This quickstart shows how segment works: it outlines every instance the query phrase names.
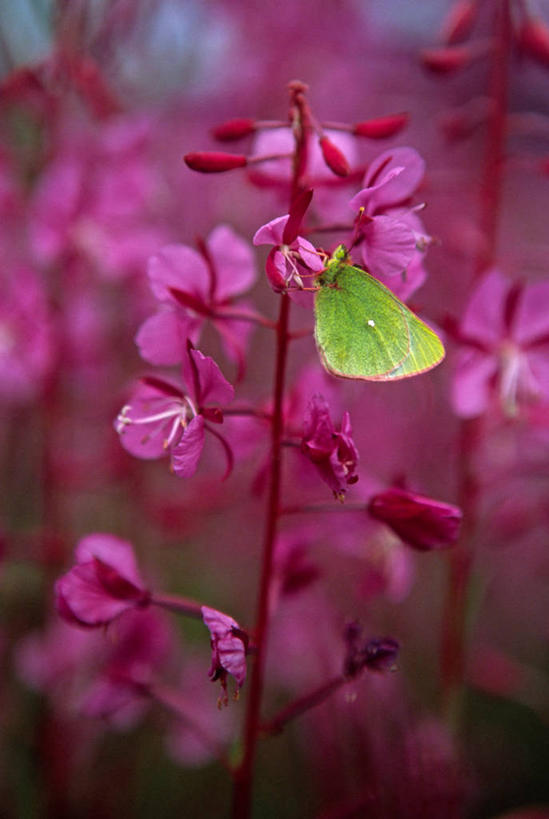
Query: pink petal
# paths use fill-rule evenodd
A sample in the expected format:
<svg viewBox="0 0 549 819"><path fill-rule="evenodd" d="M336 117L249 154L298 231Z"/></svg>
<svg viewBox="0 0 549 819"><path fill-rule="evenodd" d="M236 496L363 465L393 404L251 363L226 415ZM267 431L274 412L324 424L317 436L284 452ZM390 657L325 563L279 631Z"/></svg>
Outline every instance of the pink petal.
<svg viewBox="0 0 549 819"><path fill-rule="evenodd" d="M284 229L289 219L289 215L283 215L285 216L278 217L262 226L255 233L252 241L255 246L263 244L281 245L283 242L283 237Z"/></svg>
<svg viewBox="0 0 549 819"><path fill-rule="evenodd" d="M363 260L367 270L375 276L403 274L411 260L416 248L416 243L414 233L405 223L397 221L387 216L377 216L363 228L364 238L361 247Z"/></svg>
<svg viewBox="0 0 549 819"><path fill-rule="evenodd" d="M197 369L200 388L200 395L196 397L200 405L209 404L215 404L223 406L231 402L234 397L234 388L224 377L215 361L210 357L203 355L199 350L191 349L189 353ZM185 369L185 381L190 388L194 383L188 369Z"/></svg>
<svg viewBox="0 0 549 819"><path fill-rule="evenodd" d="M467 306L461 326L461 330L464 336L473 338L489 346L496 346L505 335L504 316L505 302L509 289L509 283L498 270L493 270L486 275L474 292Z"/></svg>
<svg viewBox="0 0 549 819"><path fill-rule="evenodd" d="M365 179L365 185L369 187L383 167L383 175L400 166L404 167L404 171L396 176L379 190L375 200L377 208L383 208L395 205L409 198L415 191L423 178L425 170L425 163L421 156L414 149L407 147L401 147L388 150L380 155L370 164Z"/></svg>
<svg viewBox="0 0 549 819"><path fill-rule="evenodd" d="M319 253L311 242L300 236L294 241L301 258L307 267L316 272L319 272L323 270L325 266L325 262L323 258Z"/></svg>
<svg viewBox="0 0 549 819"><path fill-rule="evenodd" d="M405 302L409 299L412 294L423 285L427 277L427 272L423 264L423 254L416 250L413 255L405 271L399 276L392 275L387 277L380 275L378 277L382 283L386 286L401 300Z"/></svg>
<svg viewBox="0 0 549 819"><path fill-rule="evenodd" d="M530 284L524 288L517 308L512 335L519 344L525 346L539 338L549 337L549 280Z"/></svg>
<svg viewBox="0 0 549 819"><path fill-rule="evenodd" d="M468 348L458 351L456 368L452 388L452 403L455 413L461 417L474 417L484 412L490 402L491 388L491 383L497 372L498 368L497 358L476 350Z"/></svg>
<svg viewBox="0 0 549 819"><path fill-rule="evenodd" d="M76 566L58 580L55 587L56 595L62 602L62 606L58 606L59 613L63 614L63 605L67 607L73 617L83 625L96 626L108 623L136 604L133 600L117 599L108 594L98 582L95 564L91 562Z"/></svg>
<svg viewBox="0 0 549 819"><path fill-rule="evenodd" d="M148 266L148 274L152 291L156 298L162 301L174 301L173 296L168 288L173 288L188 292L202 299L206 299L209 292L210 279L206 263L200 254L191 248L184 245L174 244L163 247L157 255L151 257Z"/></svg>
<svg viewBox="0 0 549 819"><path fill-rule="evenodd" d="M193 476L196 471L200 457L204 444L204 419L199 414L189 423L177 445L171 450L171 460L173 469L176 475L183 478L189 478Z"/></svg>
<svg viewBox="0 0 549 819"><path fill-rule="evenodd" d="M139 572L132 544L111 534L105 533L94 533L84 537L78 542L75 553L77 563L87 563L96 558L100 560L105 564L115 569L124 578L139 587L145 587Z"/></svg>
<svg viewBox="0 0 549 819"><path fill-rule="evenodd" d="M235 233L229 226L221 225L214 229L208 238L207 245L216 268L217 278L215 297L216 301L222 301L243 292L252 286L256 278L254 255L249 244Z"/></svg>
<svg viewBox="0 0 549 819"><path fill-rule="evenodd" d="M146 319L139 329L135 339L141 356L147 362L157 365L173 365L179 363L186 352L186 342L189 337L194 343L198 342L202 320L192 317L187 318L182 310L166 306L155 314Z"/></svg>

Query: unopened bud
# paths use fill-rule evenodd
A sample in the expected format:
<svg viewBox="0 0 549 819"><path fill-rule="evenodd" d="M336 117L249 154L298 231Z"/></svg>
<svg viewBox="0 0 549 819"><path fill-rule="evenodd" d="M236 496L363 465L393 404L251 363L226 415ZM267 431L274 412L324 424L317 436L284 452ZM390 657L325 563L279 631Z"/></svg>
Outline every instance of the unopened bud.
<svg viewBox="0 0 549 819"><path fill-rule="evenodd" d="M325 163L334 174L341 177L345 177L349 175L350 169L347 159L338 147L327 137L324 136L320 138L319 143Z"/></svg>
<svg viewBox="0 0 549 819"><path fill-rule="evenodd" d="M472 0L458 0L450 9L443 23L441 34L442 40L449 46L464 40L470 32L475 21L477 10L477 3Z"/></svg>
<svg viewBox="0 0 549 819"><path fill-rule="evenodd" d="M426 68L434 73L445 74L451 73L461 69L469 65L473 60L475 55L469 47L465 46L449 46L440 48L426 49L421 52L421 61Z"/></svg>
<svg viewBox="0 0 549 819"><path fill-rule="evenodd" d="M549 27L539 18L530 17L524 21L519 31L519 42L522 49L530 56L542 64L549 65Z"/></svg>
<svg viewBox="0 0 549 819"><path fill-rule="evenodd" d="M212 133L215 139L222 141L235 141L245 137L254 132L256 128L254 120L247 118L234 118L229 120L213 129Z"/></svg>
<svg viewBox="0 0 549 819"><path fill-rule="evenodd" d="M186 154L183 158L188 167L193 170L204 173L219 173L246 166L248 161L246 156L221 152L196 152Z"/></svg>
<svg viewBox="0 0 549 819"><path fill-rule="evenodd" d="M407 125L409 118L408 113L398 113L368 120L355 124L353 127L352 133L357 136L361 136L373 139L381 139L390 137L402 130Z"/></svg>

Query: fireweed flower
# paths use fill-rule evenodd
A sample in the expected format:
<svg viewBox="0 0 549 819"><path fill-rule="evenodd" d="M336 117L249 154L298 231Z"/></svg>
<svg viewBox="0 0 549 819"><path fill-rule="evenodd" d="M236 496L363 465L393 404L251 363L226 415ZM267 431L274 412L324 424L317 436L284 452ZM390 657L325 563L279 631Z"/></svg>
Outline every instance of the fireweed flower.
<svg viewBox="0 0 549 819"><path fill-rule="evenodd" d="M290 218L289 214L273 220L259 228L253 238L253 245L269 244L273 245L266 262L266 273L270 284L275 292L286 292L289 288L300 289L305 286L301 277L305 277L306 287L312 271L318 273L325 267L324 258L309 241L301 236L297 236L290 241L284 236L285 230Z"/></svg>
<svg viewBox="0 0 549 819"><path fill-rule="evenodd" d="M516 415L519 403L530 403L549 400L549 282L537 282L526 285L514 284L508 280L497 270L491 270L473 293L457 333L458 340L462 346L458 354L453 382L452 399L454 410L461 417L475 417L488 410L495 396L498 400L506 415Z"/></svg>
<svg viewBox="0 0 549 819"><path fill-rule="evenodd" d="M403 207L419 185L424 173L424 161L415 150L408 148L397 148L385 152L370 164L364 180L365 188L353 197L350 205L355 209L364 208L358 222L358 241L364 265L374 276L391 276L404 273L413 258L418 246L423 246L428 240L421 222L414 209Z"/></svg>
<svg viewBox="0 0 549 819"><path fill-rule="evenodd" d="M226 353L232 361L242 362L252 323L231 318L235 298L251 287L255 279L255 267L251 247L228 226L222 225L214 229L199 252L188 246L177 244L167 245L149 260L148 273L151 289L160 304L160 310L146 320L139 330L136 339L142 357L151 364L170 365L180 363L184 341L188 338L197 344L205 320L210 319L219 333ZM237 312L253 312L241 301L237 306Z"/></svg>
<svg viewBox="0 0 549 819"><path fill-rule="evenodd" d="M392 488L374 496L370 501L368 511L372 517L387 524L406 544L419 551L426 551L448 547L455 543L458 537L462 516L460 508L399 488Z"/></svg>
<svg viewBox="0 0 549 819"><path fill-rule="evenodd" d="M204 437L206 428L221 441L225 448L230 468L232 464L232 455L225 440L205 422L222 423L223 417L220 407L230 402L234 395L233 387L226 381L215 361L189 346L183 362L183 376L191 394L185 392L176 384L163 378L145 377L141 379L128 404L123 407L115 422L115 429L119 433L122 445L130 453L140 458L153 459L169 454L173 472L180 477L189 478L195 473L204 444Z"/></svg>
<svg viewBox="0 0 549 819"><path fill-rule="evenodd" d="M133 548L130 543L110 534L95 533L87 536L80 540L76 548L76 565L56 582L55 588L56 606L60 616L68 622L77 625L95 627L107 624L129 609L148 605L150 594L139 574Z"/></svg>
<svg viewBox="0 0 549 819"><path fill-rule="evenodd" d="M351 436L352 432L349 413L345 412L343 416L340 431L336 432L331 419L327 402L321 395L314 395L311 399L305 414L303 434L301 445L302 451L316 467L322 478L332 490L336 498L343 501L347 486L357 482L356 468L358 461L358 452Z"/></svg>
<svg viewBox="0 0 549 819"><path fill-rule="evenodd" d="M201 610L204 622L210 632L212 653L211 664L208 674L212 681L220 680L223 694L219 704L228 704L227 687L227 675L231 674L236 682L236 696L244 683L246 676L246 653L248 645L248 636L233 618L219 611L203 606Z"/></svg>

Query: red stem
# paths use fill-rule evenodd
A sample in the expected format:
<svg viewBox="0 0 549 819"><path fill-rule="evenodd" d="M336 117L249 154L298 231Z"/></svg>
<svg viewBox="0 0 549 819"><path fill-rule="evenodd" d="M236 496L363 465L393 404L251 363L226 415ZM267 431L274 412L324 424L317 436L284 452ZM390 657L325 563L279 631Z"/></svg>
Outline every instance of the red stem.
<svg viewBox="0 0 549 819"><path fill-rule="evenodd" d="M255 635L256 656L252 671L247 707L244 735L244 752L242 762L235 774L235 785L233 807L233 819L246 819L250 816L253 773L259 726L260 707L263 690L269 616L269 602L275 541L280 508L282 434L283 430L283 407L284 387L289 336L288 331L290 300L286 294L281 296L280 311L277 327L277 347L272 425L271 470L271 478L260 585L257 604L257 615Z"/></svg>
<svg viewBox="0 0 549 819"><path fill-rule="evenodd" d="M449 578L443 609L441 649L441 669L443 700L446 711L451 711L463 683L465 666L466 630L469 584L473 560L473 539L476 528L478 488L473 462L481 431L480 418L462 421L459 442L459 502L462 509L464 522L460 539L449 555ZM494 45L490 70L490 95L493 101L493 112L486 139L484 169L480 190L480 211L479 218L485 242L478 252L474 270L474 278L480 277L488 267L494 263L496 255L498 226L502 194L507 118L508 79L512 32L509 0L494 0Z"/></svg>

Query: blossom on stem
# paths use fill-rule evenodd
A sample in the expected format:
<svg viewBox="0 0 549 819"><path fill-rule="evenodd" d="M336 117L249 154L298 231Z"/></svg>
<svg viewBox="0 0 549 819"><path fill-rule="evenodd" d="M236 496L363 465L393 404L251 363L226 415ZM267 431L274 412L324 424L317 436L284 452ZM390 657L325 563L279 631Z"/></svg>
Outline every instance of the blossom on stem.
<svg viewBox="0 0 549 819"><path fill-rule="evenodd" d="M290 214L273 219L258 229L253 238L253 245L269 244L273 245L266 262L266 273L270 284L274 291L280 293L292 288L301 289L304 285L303 278L311 277L311 272L319 273L324 267L324 258L308 240L298 235L289 240L285 237L285 231L290 219Z"/></svg>
<svg viewBox="0 0 549 819"><path fill-rule="evenodd" d="M81 539L76 548L76 565L55 583L56 607L61 617L68 622L76 625L94 627L105 625L129 609L149 605L150 594L139 574L133 548L130 543L110 534L94 533Z"/></svg>
<svg viewBox="0 0 549 819"><path fill-rule="evenodd" d="M193 348L189 341L183 364L183 380L187 387L187 393L178 384L163 378L145 377L140 380L128 404L123 407L115 422L115 429L119 433L123 447L138 458L153 459L169 454L172 471L180 477L190 478L196 471L204 443L204 437L206 428L219 439L225 449L229 470L232 466L232 453L224 439L206 423L222 423L223 415L220 407L230 402L234 395L233 387L226 380L214 360Z"/></svg>
<svg viewBox="0 0 549 819"><path fill-rule="evenodd" d="M330 416L329 407L323 396L315 394L310 401L305 414L303 435L301 443L302 451L316 467L320 475L332 490L336 498L343 500L348 486L357 482L356 469L359 455L353 440L349 412L344 412L340 431L336 431Z"/></svg>
<svg viewBox="0 0 549 819"><path fill-rule="evenodd" d="M351 207L363 209L358 218L355 245L359 245L365 267L375 276L387 276L401 274L405 271L417 252L417 247L425 244L428 240L421 222L414 209L404 206L420 183L423 176L425 162L413 148L397 148L383 153L370 164L364 180L365 186L351 201Z"/></svg>
<svg viewBox="0 0 549 819"><path fill-rule="evenodd" d="M462 417L475 417L486 411L496 395L506 415L517 415L519 403L530 403L549 399L549 281L540 281L528 285L514 284L508 280L497 270L492 270L485 276L472 296L457 332L458 340L462 346L458 354L453 383L452 399L455 412Z"/></svg>
<svg viewBox="0 0 549 819"><path fill-rule="evenodd" d="M234 678L237 686L235 697L244 683L246 676L246 653L248 645L248 636L232 617L203 605L202 610L203 620L210 632L212 653L211 665L208 674L212 681L220 680L223 693L219 701L220 706L228 703L227 686L227 675L231 674Z"/></svg>
<svg viewBox="0 0 549 819"><path fill-rule="evenodd" d="M458 507L442 502L399 488L391 488L374 496L367 507L371 516L389 526L406 544L419 551L426 551L448 547L457 541L462 517L462 512Z"/></svg>
<svg viewBox="0 0 549 819"><path fill-rule="evenodd" d="M136 342L143 358L152 364L169 365L180 363L184 354L184 343L188 337L197 344L205 320L210 319L219 333L226 353L231 360L243 363L243 357L252 323L230 318L235 297L251 287L255 279L255 268L251 247L228 226L221 225L214 229L205 242L200 243L200 252L181 244L167 245L149 260L148 275L153 294L160 303L160 310L145 321L137 333ZM253 314L245 304L240 303L236 312Z"/></svg>

